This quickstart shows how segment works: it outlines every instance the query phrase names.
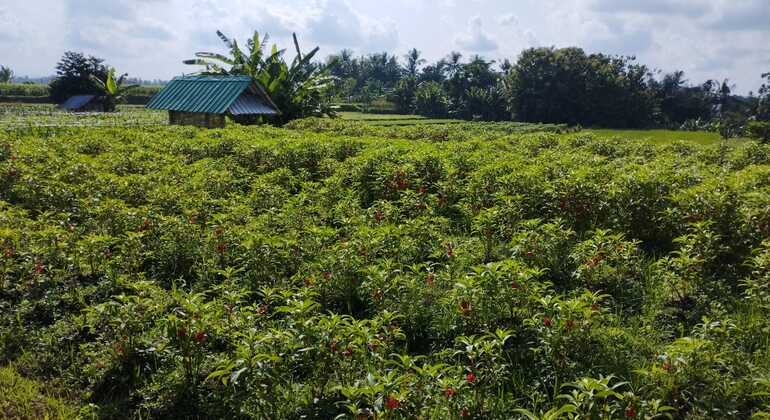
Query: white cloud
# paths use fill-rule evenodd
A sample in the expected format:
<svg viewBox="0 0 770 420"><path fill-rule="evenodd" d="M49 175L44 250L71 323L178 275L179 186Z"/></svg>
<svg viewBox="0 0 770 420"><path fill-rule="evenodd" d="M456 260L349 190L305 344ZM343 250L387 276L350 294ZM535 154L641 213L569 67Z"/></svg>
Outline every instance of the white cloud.
<svg viewBox="0 0 770 420"><path fill-rule="evenodd" d="M509 14L505 14L498 19L499 24L503 26L518 26L519 24L519 20L517 16L511 13L507 13Z"/></svg>
<svg viewBox="0 0 770 420"><path fill-rule="evenodd" d="M590 6L593 10L608 13L620 13L625 12L656 15L681 15L691 17L695 17L702 16L710 10L711 4L706 0L599 0L592 0Z"/></svg>
<svg viewBox="0 0 770 420"><path fill-rule="evenodd" d="M731 31L757 31L770 32L770 2L763 0L745 0L743 1L720 2L718 7L714 7L714 12L709 18L709 27L716 30Z"/></svg>
<svg viewBox="0 0 770 420"><path fill-rule="evenodd" d="M493 51L498 49L498 45L491 35L484 30L482 20L480 16L474 16L469 20L466 32L460 35L455 39L455 43L461 48L467 51L480 53Z"/></svg>
<svg viewBox="0 0 770 420"><path fill-rule="evenodd" d="M318 7L307 21L305 25L309 31L308 36L318 43L339 48L379 50L395 48L399 43L398 28L394 21L376 19L361 14L354 10L346 0L326 0L320 2Z"/></svg>

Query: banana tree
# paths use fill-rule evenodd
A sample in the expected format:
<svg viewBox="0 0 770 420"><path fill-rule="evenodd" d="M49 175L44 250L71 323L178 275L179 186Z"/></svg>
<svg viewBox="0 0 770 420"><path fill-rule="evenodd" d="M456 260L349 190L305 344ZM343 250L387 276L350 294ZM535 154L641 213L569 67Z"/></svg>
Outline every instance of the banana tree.
<svg viewBox="0 0 770 420"><path fill-rule="evenodd" d="M114 112L118 103L122 102L126 94L131 90L140 87L137 85L122 86L127 75L126 73L115 79L115 69L113 68L108 69L106 79L102 80L92 75L91 78L96 87L101 91L103 107L105 112Z"/></svg>
<svg viewBox="0 0 770 420"><path fill-rule="evenodd" d="M229 38L220 31L216 31L219 37L229 49L229 56L210 52L198 52L195 59L185 60L185 64L203 66L205 74L221 74L248 75L262 85L282 112L273 122L281 124L297 118L312 116L332 115L332 111L325 93L334 78L328 75L326 68L312 61L320 48L316 48L304 55L299 46L296 34L292 34L296 55L291 64L287 64L284 55L286 51L273 44L269 52L267 48L269 36L260 37L259 33L255 31L251 39L247 43L247 51L242 50L236 40Z"/></svg>

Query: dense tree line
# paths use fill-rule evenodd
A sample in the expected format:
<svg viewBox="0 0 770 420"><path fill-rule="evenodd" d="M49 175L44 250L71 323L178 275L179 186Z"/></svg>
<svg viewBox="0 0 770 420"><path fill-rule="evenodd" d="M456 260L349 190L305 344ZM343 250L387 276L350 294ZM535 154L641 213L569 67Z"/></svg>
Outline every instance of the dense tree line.
<svg viewBox="0 0 770 420"><path fill-rule="evenodd" d="M241 51L233 42L229 57L212 53L204 53L189 64L211 64L200 60L218 59L224 67L206 67L207 71L250 74L263 83L284 111L284 122L299 116L324 114L329 102L369 104L377 102L393 105L395 112L469 120L567 123L573 125L632 128L657 127L720 131L725 137L750 133L766 138L770 129L770 73L762 74L764 83L757 93L745 97L732 94L734 87L729 80L690 83L682 70L666 73L655 71L631 57L586 52L579 48L534 48L523 51L515 62L488 60L476 54L466 59L456 51L435 62L428 62L416 48L401 57L386 52L357 56L348 49L328 57L324 63L310 61L318 49L304 56L301 52L291 65L282 58L283 50L267 51L266 35L262 41L248 40L248 51ZM57 66L57 77L51 83L51 98L59 104L74 94L101 94L104 90L95 80L106 80L109 69L100 58L67 51Z"/></svg>
<svg viewBox="0 0 770 420"><path fill-rule="evenodd" d="M386 52L357 57L347 49L326 58L327 71L337 79L331 95L339 102L367 103L379 97L394 103L397 112L414 113L434 117L451 117L472 120L517 120L529 122L566 123L585 126L699 128L717 121L727 121L723 125L744 125L752 119L768 120L768 83L758 92L758 96L741 97L732 94L733 87L728 80L721 81L711 80L697 84L689 82L682 71L667 73L654 71L634 58L597 53L589 54L579 48L532 48L522 52L515 63L510 61L494 62L475 55L465 61L460 53L454 52L436 62L428 63L415 48L402 59Z"/></svg>

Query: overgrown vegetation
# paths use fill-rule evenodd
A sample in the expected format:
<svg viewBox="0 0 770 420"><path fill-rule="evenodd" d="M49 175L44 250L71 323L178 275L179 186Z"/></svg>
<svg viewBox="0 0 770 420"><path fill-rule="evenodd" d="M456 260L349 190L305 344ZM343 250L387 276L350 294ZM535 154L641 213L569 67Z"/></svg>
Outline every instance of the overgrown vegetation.
<svg viewBox="0 0 770 420"><path fill-rule="evenodd" d="M0 405L0 416L4 419L31 420L43 419L58 420L66 420L76 418L79 413L72 405L57 397L50 395L51 387L22 377L13 367L0 367Z"/></svg>
<svg viewBox="0 0 770 420"><path fill-rule="evenodd" d="M29 129L0 134L0 365L0 381L28 381L70 391L67 396L85 415L106 418L378 418L742 418L768 416L770 396L770 146L758 144L703 146L681 142L656 145L634 140L597 138L587 133L538 133L520 124L463 124L398 128L316 119L293 122L290 129L238 127L212 131L185 127Z"/></svg>

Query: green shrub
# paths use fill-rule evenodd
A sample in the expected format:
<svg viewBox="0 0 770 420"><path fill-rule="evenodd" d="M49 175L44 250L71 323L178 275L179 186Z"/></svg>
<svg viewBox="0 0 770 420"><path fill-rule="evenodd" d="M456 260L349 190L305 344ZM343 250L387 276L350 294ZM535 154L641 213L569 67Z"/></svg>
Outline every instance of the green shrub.
<svg viewBox="0 0 770 420"><path fill-rule="evenodd" d="M747 133L749 137L757 139L764 143L770 142L770 122L760 121L752 121L748 123L747 129Z"/></svg>

